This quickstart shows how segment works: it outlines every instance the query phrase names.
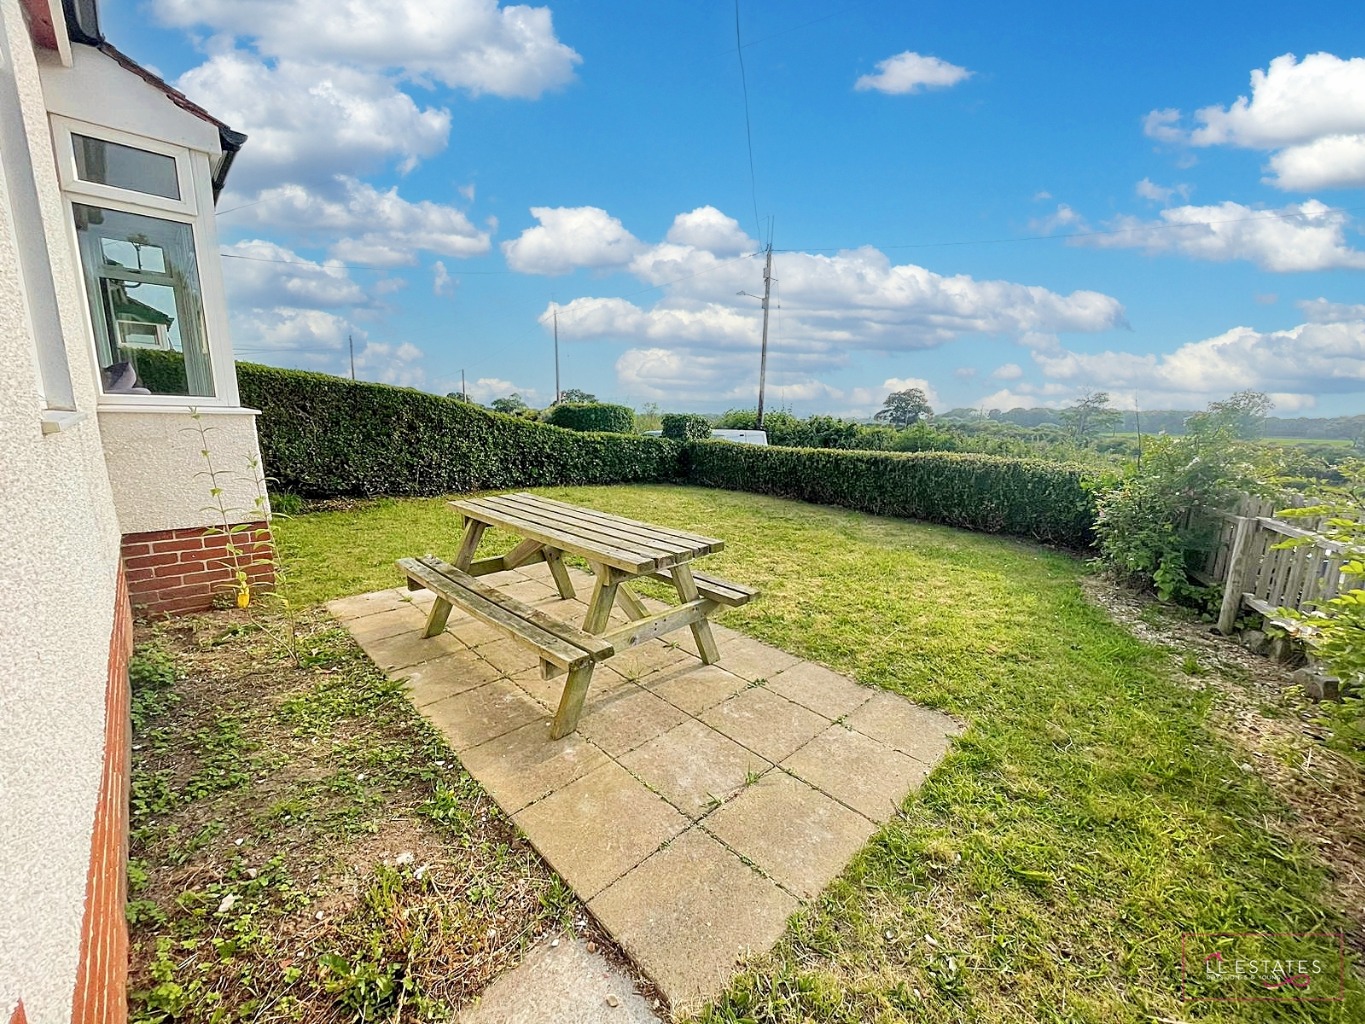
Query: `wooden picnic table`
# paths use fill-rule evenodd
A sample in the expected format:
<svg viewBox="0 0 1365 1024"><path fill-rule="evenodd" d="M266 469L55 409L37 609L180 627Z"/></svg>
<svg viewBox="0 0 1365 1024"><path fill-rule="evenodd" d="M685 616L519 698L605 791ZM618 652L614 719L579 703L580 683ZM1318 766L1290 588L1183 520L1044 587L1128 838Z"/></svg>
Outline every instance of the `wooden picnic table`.
<svg viewBox="0 0 1365 1024"><path fill-rule="evenodd" d="M723 549L724 541L638 521L526 493L515 493L449 502L465 518L461 543L451 566L434 558L400 560L399 566L408 576L410 586L431 588L439 595L425 634L430 637L444 629L453 602L539 652L545 678L567 671L568 678L551 733L557 739L575 728L595 663L632 646L685 627L691 628L702 662L713 665L719 656L707 616L720 605L740 606L757 595L756 589L692 572L691 561ZM574 598L574 587L562 560L567 553L586 560L596 578L581 630L511 598L476 578L544 560L562 599ZM628 586L644 578L668 582L676 591L680 604L652 614ZM523 539L501 556L474 558L488 528L498 528ZM624 625L608 630L612 608L619 605L628 620Z"/></svg>

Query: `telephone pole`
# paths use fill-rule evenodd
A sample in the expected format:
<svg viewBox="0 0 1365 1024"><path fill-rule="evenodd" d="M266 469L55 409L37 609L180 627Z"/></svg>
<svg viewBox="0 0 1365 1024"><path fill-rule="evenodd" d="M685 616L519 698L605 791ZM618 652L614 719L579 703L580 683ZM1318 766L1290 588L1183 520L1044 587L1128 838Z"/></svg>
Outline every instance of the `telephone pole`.
<svg viewBox="0 0 1365 1024"><path fill-rule="evenodd" d="M465 373L464 369L461 369L461 392L464 400L468 403L468 398L465 377Z"/></svg>
<svg viewBox="0 0 1365 1024"><path fill-rule="evenodd" d="M554 338L555 374L555 391L556 393L555 404L559 404L562 393L560 383L560 372L559 349L557 323L557 307L553 312Z"/></svg>
<svg viewBox="0 0 1365 1024"><path fill-rule="evenodd" d="M763 426L769 317L772 262L772 242L770 237L766 251L766 259L764 275L764 293L762 301L763 321L762 325L760 369L756 429L762 430Z"/></svg>
<svg viewBox="0 0 1365 1024"><path fill-rule="evenodd" d="M353 336L348 333L348 343L350 358L350 378L353 382L355 379L355 370L354 351Z"/></svg>

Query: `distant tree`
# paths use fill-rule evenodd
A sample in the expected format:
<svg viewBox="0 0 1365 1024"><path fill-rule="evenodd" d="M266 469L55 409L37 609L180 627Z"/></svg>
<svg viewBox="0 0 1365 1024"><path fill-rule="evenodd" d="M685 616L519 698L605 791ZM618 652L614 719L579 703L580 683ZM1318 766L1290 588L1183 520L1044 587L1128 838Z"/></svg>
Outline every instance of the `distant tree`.
<svg viewBox="0 0 1365 1024"><path fill-rule="evenodd" d="M888 394L883 407L873 418L878 421L888 421L893 427L904 428L932 417L933 411L923 390L919 388L910 388L905 390Z"/></svg>
<svg viewBox="0 0 1365 1024"><path fill-rule="evenodd" d="M563 391L560 397L560 401L567 403L594 403L598 401L595 395L579 389L571 388Z"/></svg>
<svg viewBox="0 0 1365 1024"><path fill-rule="evenodd" d="M1122 422L1122 414L1117 410L1109 408L1110 397L1107 392L1087 392L1075 405L1063 411L1059 418L1062 424L1078 443L1084 443L1099 433L1112 430Z"/></svg>
<svg viewBox="0 0 1365 1024"><path fill-rule="evenodd" d="M449 392L446 396L447 398L459 401L471 402L463 392Z"/></svg>
<svg viewBox="0 0 1365 1024"><path fill-rule="evenodd" d="M518 393L513 393L507 396L494 399L489 406L495 411L507 414L515 414L523 410L528 409L528 405Z"/></svg>
<svg viewBox="0 0 1365 1024"><path fill-rule="evenodd" d="M1193 414L1184 422L1188 433L1208 433L1223 430L1240 439L1257 439L1263 434L1267 415L1274 406L1273 401L1263 392L1244 390L1234 394L1225 400L1210 403L1206 411Z"/></svg>

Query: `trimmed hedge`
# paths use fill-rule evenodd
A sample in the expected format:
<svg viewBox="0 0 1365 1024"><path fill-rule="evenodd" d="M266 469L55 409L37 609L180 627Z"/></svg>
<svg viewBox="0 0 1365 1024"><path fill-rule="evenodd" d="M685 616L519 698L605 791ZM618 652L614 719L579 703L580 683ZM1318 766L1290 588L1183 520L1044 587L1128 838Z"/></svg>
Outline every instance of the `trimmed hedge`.
<svg viewBox="0 0 1365 1024"><path fill-rule="evenodd" d="M603 403L560 403L551 407L544 416L545 422L568 429L585 432L589 431L633 434L635 430L635 415L633 410L626 406Z"/></svg>
<svg viewBox="0 0 1365 1024"><path fill-rule="evenodd" d="M680 441L705 440L711 438L711 426L706 417L694 414L666 414L661 417L661 432L663 437Z"/></svg>
<svg viewBox="0 0 1365 1024"><path fill-rule="evenodd" d="M1093 540L1094 502L1081 466L975 454L934 452L895 453L754 446L707 440L688 445L689 484L760 493L891 516L918 519L990 533L1012 534L1075 548L1088 547Z"/></svg>
<svg viewBox="0 0 1365 1024"><path fill-rule="evenodd" d="M496 413L468 403L405 388L357 382L328 375L239 363L237 369L242 405L261 410L258 428L265 470L281 489L309 498L430 495L533 486L678 480L682 464L680 444L652 437L577 432Z"/></svg>

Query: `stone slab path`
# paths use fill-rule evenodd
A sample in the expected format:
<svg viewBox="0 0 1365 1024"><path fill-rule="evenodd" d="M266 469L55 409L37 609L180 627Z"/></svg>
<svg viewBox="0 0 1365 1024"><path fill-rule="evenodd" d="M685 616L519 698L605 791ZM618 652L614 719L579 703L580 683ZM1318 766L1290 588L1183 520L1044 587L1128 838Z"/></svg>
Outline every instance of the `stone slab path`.
<svg viewBox="0 0 1365 1024"><path fill-rule="evenodd" d="M577 732L556 742L547 737L564 679L541 680L535 654L456 609L444 634L426 640L420 636L433 595L399 588L337 600L328 606L380 668L404 681L413 704L444 734L459 758L680 1013L696 1008L722 991L746 954L765 952L781 937L789 917L828 884L944 756L959 728L953 719L716 625L720 664L703 666L686 629L632 648L597 666ZM488 581L528 603L581 625L585 603L559 599L544 563L488 577ZM575 571L575 589L591 594L591 576Z"/></svg>

